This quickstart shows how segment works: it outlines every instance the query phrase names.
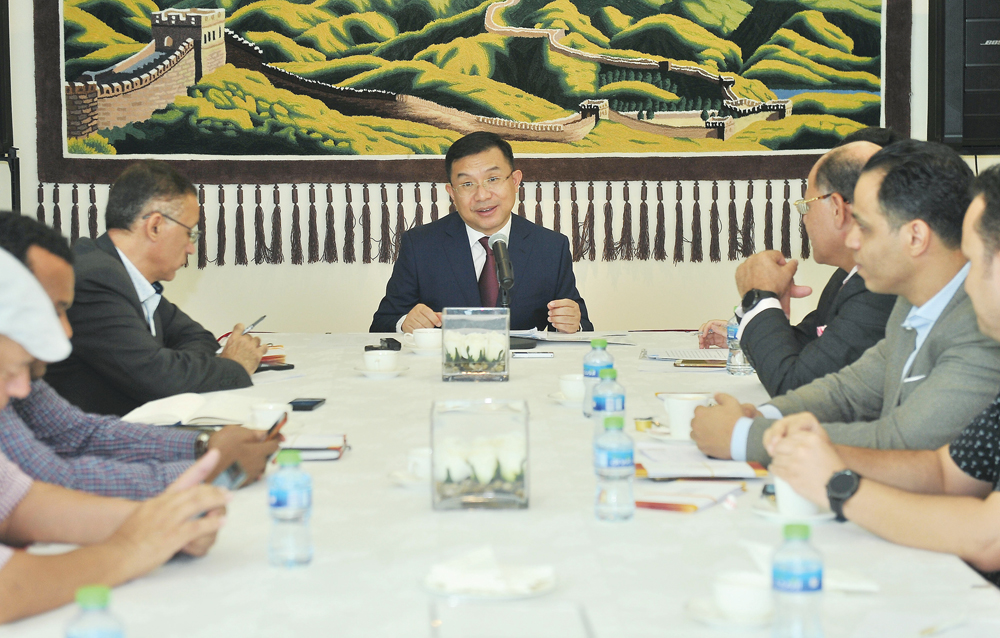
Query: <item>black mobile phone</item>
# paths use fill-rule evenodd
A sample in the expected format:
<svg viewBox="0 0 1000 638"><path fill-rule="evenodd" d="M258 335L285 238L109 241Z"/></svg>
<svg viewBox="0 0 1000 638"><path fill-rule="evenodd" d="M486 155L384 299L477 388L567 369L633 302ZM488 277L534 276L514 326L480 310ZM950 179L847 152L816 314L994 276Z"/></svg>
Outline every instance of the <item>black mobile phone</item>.
<svg viewBox="0 0 1000 638"><path fill-rule="evenodd" d="M260 363L256 371L256 372L271 371L281 371L294 369L294 364L272 364Z"/></svg>
<svg viewBox="0 0 1000 638"><path fill-rule="evenodd" d="M326 399L324 398L297 398L290 402L294 411L311 411L325 403Z"/></svg>
<svg viewBox="0 0 1000 638"><path fill-rule="evenodd" d="M212 485L232 491L237 489L247 480L247 475L238 461L234 461L231 465L222 472L212 481Z"/></svg>

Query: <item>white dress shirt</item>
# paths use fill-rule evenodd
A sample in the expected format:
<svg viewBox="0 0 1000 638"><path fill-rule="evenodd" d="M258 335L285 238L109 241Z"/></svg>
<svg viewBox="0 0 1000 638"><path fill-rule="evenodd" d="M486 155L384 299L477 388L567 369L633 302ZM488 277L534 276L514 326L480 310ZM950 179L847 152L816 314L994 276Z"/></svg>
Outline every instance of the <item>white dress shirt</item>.
<svg viewBox="0 0 1000 638"><path fill-rule="evenodd" d="M128 273L144 311L145 316L149 325L151 334L156 337L154 314L161 299L161 295L154 286L142 274L126 256L121 250L115 247Z"/></svg>

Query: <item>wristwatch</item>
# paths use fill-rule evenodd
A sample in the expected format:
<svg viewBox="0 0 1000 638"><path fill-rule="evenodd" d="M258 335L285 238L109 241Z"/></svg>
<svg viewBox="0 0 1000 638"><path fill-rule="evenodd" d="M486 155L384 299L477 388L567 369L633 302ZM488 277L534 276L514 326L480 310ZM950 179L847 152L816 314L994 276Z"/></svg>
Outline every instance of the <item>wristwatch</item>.
<svg viewBox="0 0 1000 638"><path fill-rule="evenodd" d="M761 300L769 298L777 299L778 295L770 291L756 289L752 289L744 295L741 306L744 314L748 312L756 306Z"/></svg>
<svg viewBox="0 0 1000 638"><path fill-rule="evenodd" d="M202 457L208 450L209 440L214 432L213 430L207 429L201 429L199 432L195 440L195 458L197 459Z"/></svg>
<svg viewBox="0 0 1000 638"><path fill-rule="evenodd" d="M836 521L841 522L847 521L843 513L843 504L854 495L858 489L862 477L857 473L849 469L846 469L834 474L829 481L826 486L829 503L832 510L836 515Z"/></svg>

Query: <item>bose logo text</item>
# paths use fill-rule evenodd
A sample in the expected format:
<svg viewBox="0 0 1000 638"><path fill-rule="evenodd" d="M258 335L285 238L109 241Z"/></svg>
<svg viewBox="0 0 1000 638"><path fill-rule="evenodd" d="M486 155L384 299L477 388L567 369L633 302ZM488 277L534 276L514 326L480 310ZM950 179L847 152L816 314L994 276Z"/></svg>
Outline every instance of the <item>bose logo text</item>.
<svg viewBox="0 0 1000 638"><path fill-rule="evenodd" d="M980 45L982 46L1000 46L1000 40L987 40Z"/></svg>

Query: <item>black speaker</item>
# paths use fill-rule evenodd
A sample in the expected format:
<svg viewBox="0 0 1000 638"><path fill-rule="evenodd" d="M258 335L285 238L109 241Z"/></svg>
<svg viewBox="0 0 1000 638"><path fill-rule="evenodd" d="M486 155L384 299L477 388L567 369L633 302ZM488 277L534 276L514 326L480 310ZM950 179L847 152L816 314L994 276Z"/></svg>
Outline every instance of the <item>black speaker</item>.
<svg viewBox="0 0 1000 638"><path fill-rule="evenodd" d="M1000 152L1000 0L931 0L929 8L929 82L928 139L945 143L963 152L976 154Z"/></svg>

